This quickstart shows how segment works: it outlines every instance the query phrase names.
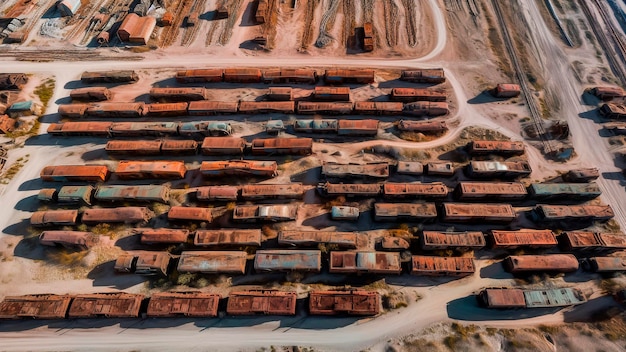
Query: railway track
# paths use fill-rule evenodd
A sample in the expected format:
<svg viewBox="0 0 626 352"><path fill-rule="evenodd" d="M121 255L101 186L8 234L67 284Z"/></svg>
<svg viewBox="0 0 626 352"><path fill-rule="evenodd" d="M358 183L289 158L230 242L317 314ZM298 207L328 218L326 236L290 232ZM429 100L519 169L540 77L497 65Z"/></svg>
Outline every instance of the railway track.
<svg viewBox="0 0 626 352"><path fill-rule="evenodd" d="M544 153L549 154L555 152L555 149L550 142L550 138L543 125L542 116L532 95L522 66L518 56L511 36L508 30L508 27L505 21L499 4L499 0L492 0L493 7L501 29L506 49L513 64L516 75L518 79L523 96L529 109L533 124L538 136L540 137L544 148Z"/></svg>
<svg viewBox="0 0 626 352"><path fill-rule="evenodd" d="M617 79L620 81L621 85L626 85L626 70L623 63L626 62L626 45L621 39L618 31L610 19L605 9L598 0L592 0L606 26L614 45L610 44L608 39L600 25L592 15L589 6L585 0L581 0L579 3L595 35L604 51L610 67Z"/></svg>
<svg viewBox="0 0 626 352"><path fill-rule="evenodd" d="M415 14L416 10L416 2L412 0L402 0L403 8L404 6L405 15L407 30L408 43L410 47L414 47L417 43L417 27Z"/></svg>
<svg viewBox="0 0 626 352"><path fill-rule="evenodd" d="M170 26L166 28L165 32L163 34L160 47L164 47L171 46L177 38L179 29L180 28L185 17L182 15L188 13L191 6L192 0L179 0L173 12L174 16L174 20Z"/></svg>
<svg viewBox="0 0 626 352"><path fill-rule="evenodd" d="M394 1L387 1L383 2L385 22L386 32L386 40L389 47L395 47L398 42L398 36L399 24L398 19L399 13L399 9L397 5Z"/></svg>
<svg viewBox="0 0 626 352"><path fill-rule="evenodd" d="M195 23L195 25L191 27L187 26L181 40L181 46L188 46L195 40L196 36L199 31L200 23ZM195 0L191 6L190 14L199 14L203 8L204 2L200 0Z"/></svg>

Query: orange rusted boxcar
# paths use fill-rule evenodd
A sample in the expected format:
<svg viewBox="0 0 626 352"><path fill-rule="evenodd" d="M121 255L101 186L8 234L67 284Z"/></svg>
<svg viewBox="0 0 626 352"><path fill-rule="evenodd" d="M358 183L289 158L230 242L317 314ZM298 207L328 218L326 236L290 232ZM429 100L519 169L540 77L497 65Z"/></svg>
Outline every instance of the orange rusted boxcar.
<svg viewBox="0 0 626 352"><path fill-rule="evenodd" d="M446 102L446 94L438 91L424 88L393 88L390 94L390 99L394 101L404 102L408 103L417 101Z"/></svg>
<svg viewBox="0 0 626 352"><path fill-rule="evenodd" d="M279 245L298 247L316 247L322 244L327 244L343 248L348 248L353 249L357 247L358 238L357 233L351 232L319 231L305 231L300 230L296 231L281 231L278 236L278 241Z"/></svg>
<svg viewBox="0 0 626 352"><path fill-rule="evenodd" d="M70 93L71 100L88 101L105 101L110 99L111 95L110 91L105 87L88 87L84 88L73 89Z"/></svg>
<svg viewBox="0 0 626 352"><path fill-rule="evenodd" d="M191 221L199 221L212 222L212 212L210 208L196 207L172 206L168 213L168 220Z"/></svg>
<svg viewBox="0 0 626 352"><path fill-rule="evenodd" d="M139 316L140 309L144 296L140 294L130 294L122 292L111 292L107 293L82 294L74 296L68 312L68 318L93 318L97 317L116 318L135 318Z"/></svg>
<svg viewBox="0 0 626 352"><path fill-rule="evenodd" d="M156 101L167 102L183 102L204 100L208 99L208 94L207 90L201 87L179 87L175 88L152 88L149 93L150 97Z"/></svg>
<svg viewBox="0 0 626 352"><path fill-rule="evenodd" d="M110 125L110 135L123 137L132 136L172 136L178 134L178 128L179 124L174 122L117 122Z"/></svg>
<svg viewBox="0 0 626 352"><path fill-rule="evenodd" d="M445 198L448 194L448 189L446 185L440 182L426 183L383 183L383 193L385 197L391 198L400 197L421 198Z"/></svg>
<svg viewBox="0 0 626 352"><path fill-rule="evenodd" d="M589 251L618 250L626 249L626 235L620 232L610 233L598 233L579 231L569 231L560 235L559 242L563 249L569 251Z"/></svg>
<svg viewBox="0 0 626 352"><path fill-rule="evenodd" d="M30 224L33 226L50 226L54 225L61 226L71 226L77 224L78 214L78 210L49 210L47 211L38 211L33 213L30 219Z"/></svg>
<svg viewBox="0 0 626 352"><path fill-rule="evenodd" d="M72 297L68 295L40 294L34 295L12 296L6 296L0 304L0 319L20 319L24 318L41 319L65 319L69 308Z"/></svg>
<svg viewBox="0 0 626 352"><path fill-rule="evenodd" d="M253 155L287 155L292 154L303 155L307 155L312 153L313 140L310 138L271 138L267 139L255 139L252 141L251 150Z"/></svg>
<svg viewBox="0 0 626 352"><path fill-rule="evenodd" d="M135 71L129 70L115 70L111 71L84 72L81 75L81 82L90 84L94 83L120 83L135 82L139 80L139 76Z"/></svg>
<svg viewBox="0 0 626 352"><path fill-rule="evenodd" d="M244 185L241 190L241 195L243 199L249 200L273 198L282 199L299 199L303 198L305 190L301 183L293 183L291 184L252 184Z"/></svg>
<svg viewBox="0 0 626 352"><path fill-rule="evenodd" d="M276 161L237 160L231 160L227 161L203 161L200 167L200 171L204 177L221 176L250 176L248 175L267 177L273 177L277 175L277 165Z"/></svg>
<svg viewBox="0 0 626 352"><path fill-rule="evenodd" d="M223 114L234 114L238 112L238 102L231 102L211 101L203 100L201 101L193 101L189 103L188 108L188 114L191 116L203 116Z"/></svg>
<svg viewBox="0 0 626 352"><path fill-rule="evenodd" d="M570 254L547 254L545 255L529 255L509 256L502 262L506 271L513 273L544 272L556 272L565 273L578 271L579 263L576 257Z"/></svg>
<svg viewBox="0 0 626 352"><path fill-rule="evenodd" d="M563 220L572 221L607 221L614 217L614 213L610 205L537 205L532 214L533 218L537 221L559 221Z"/></svg>
<svg viewBox="0 0 626 352"><path fill-rule="evenodd" d="M206 137L203 141L201 148L202 154L207 155L238 155L243 154L246 143L245 139L237 137Z"/></svg>
<svg viewBox="0 0 626 352"><path fill-rule="evenodd" d="M295 113L295 102L291 101L243 101L239 103L239 112L249 114L272 113L278 113L291 114Z"/></svg>
<svg viewBox="0 0 626 352"><path fill-rule="evenodd" d="M200 201L236 201L238 198L239 188L235 186L207 186L205 187L199 187L196 192L196 198Z"/></svg>
<svg viewBox="0 0 626 352"><path fill-rule="evenodd" d="M444 132L448 130L447 125L445 121L418 121L400 120L398 124L398 128L400 131L413 132L428 134L428 133L435 134Z"/></svg>
<svg viewBox="0 0 626 352"><path fill-rule="evenodd" d="M427 231L423 231L422 236L419 237L421 248L425 250L457 249L469 249L478 250L484 248L486 244L485 238L482 232L477 231L465 232L447 232Z"/></svg>
<svg viewBox="0 0 626 352"><path fill-rule="evenodd" d="M523 142L515 141L501 141L479 140L473 140L468 145L468 152L473 155L495 154L506 155L522 155L525 151L525 147Z"/></svg>
<svg viewBox="0 0 626 352"><path fill-rule="evenodd" d="M434 83L436 84L445 82L445 74L443 68L438 68L434 69L426 69L406 70L402 70L400 80L411 82L420 83Z"/></svg>
<svg viewBox="0 0 626 352"><path fill-rule="evenodd" d="M260 69L246 68L228 68L224 70L224 81L231 83L257 83L261 81L261 77L262 75Z"/></svg>
<svg viewBox="0 0 626 352"><path fill-rule="evenodd" d="M229 294L227 306L227 314L234 315L295 315L297 298L296 292L291 292L272 290L251 290L249 291L234 291Z"/></svg>
<svg viewBox="0 0 626 352"><path fill-rule="evenodd" d="M585 270L598 273L611 273L622 272L626 271L626 257L622 256L617 256L613 257L595 257L587 258L582 261L582 265Z"/></svg>
<svg viewBox="0 0 626 352"><path fill-rule="evenodd" d="M495 97L502 98L508 98L515 97L520 95L521 91L520 85L516 84L497 84L492 93Z"/></svg>
<svg viewBox="0 0 626 352"><path fill-rule="evenodd" d="M196 230L194 240L194 245L198 246L207 247L251 246L258 247L261 245L262 235L260 229L221 229L219 230Z"/></svg>
<svg viewBox="0 0 626 352"><path fill-rule="evenodd" d="M85 104L64 104L58 106L58 111L59 115L63 118L80 118L85 117L89 105Z"/></svg>
<svg viewBox="0 0 626 352"><path fill-rule="evenodd" d="M357 114L380 115L398 115L402 113L403 109L403 104L400 102L387 102L365 101L357 101L354 105L354 112Z"/></svg>
<svg viewBox="0 0 626 352"><path fill-rule="evenodd" d="M380 313L381 301L381 297L379 293L375 291L356 290L342 291L330 291L314 290L309 293L309 313L312 315L357 315L361 316L370 315L375 315Z"/></svg>
<svg viewBox="0 0 626 352"><path fill-rule="evenodd" d="M99 236L90 232L74 231L43 231L39 236L40 244L50 246L61 246L72 249L78 249L85 250L95 245L99 242Z"/></svg>
<svg viewBox="0 0 626 352"><path fill-rule="evenodd" d="M475 271L475 267L473 258L467 257L448 257L428 256L414 255L412 258L411 274L415 275L432 276L451 276L462 277L472 275Z"/></svg>
<svg viewBox="0 0 626 352"><path fill-rule="evenodd" d="M436 219L437 213L435 203L375 203L374 208L374 217L375 221L396 221L400 220L417 221L432 221Z"/></svg>
<svg viewBox="0 0 626 352"><path fill-rule="evenodd" d="M350 101L350 87L334 87L320 86L316 86L314 88L313 99L321 101Z"/></svg>
<svg viewBox="0 0 626 352"><path fill-rule="evenodd" d="M337 134L341 136L373 136L377 135L379 126L379 121L374 119L354 120L348 120L342 119L337 121Z"/></svg>
<svg viewBox="0 0 626 352"><path fill-rule="evenodd" d="M370 251L360 252L346 252L332 251L330 254L330 260L329 273L358 273L381 274L401 274L400 253Z"/></svg>
<svg viewBox="0 0 626 352"><path fill-rule="evenodd" d="M293 89L290 87L269 87L267 95L266 93L266 97L268 100L277 101L289 101L293 100Z"/></svg>
<svg viewBox="0 0 626 352"><path fill-rule="evenodd" d="M508 199L515 200L524 199L527 195L527 191L523 184L518 182L468 182L462 181L457 184L454 194L457 199L463 200L486 199Z"/></svg>
<svg viewBox="0 0 626 352"><path fill-rule="evenodd" d="M312 69L292 69L285 68L281 69L270 69L264 71L262 79L264 83L291 83L314 84L316 83L318 79L317 72Z"/></svg>
<svg viewBox="0 0 626 352"><path fill-rule="evenodd" d="M353 102L315 102L299 101L297 105L297 112L300 114L321 114L338 115L342 115L351 114L353 110Z"/></svg>
<svg viewBox="0 0 626 352"><path fill-rule="evenodd" d="M522 229L517 231L497 230L492 230L489 238L493 248L501 248L512 249L521 247L538 248L549 248L557 246L558 243L555 234L550 230L544 230Z"/></svg>
<svg viewBox="0 0 626 352"><path fill-rule="evenodd" d="M67 122L63 123L51 123L46 132L52 135L65 136L78 136L82 135L89 136L108 137L110 133L111 122Z"/></svg>
<svg viewBox="0 0 626 352"><path fill-rule="evenodd" d="M146 109L145 103L141 102L132 103L110 102L101 102L90 104L86 111L86 116L101 118L135 118L144 116Z"/></svg>
<svg viewBox="0 0 626 352"><path fill-rule="evenodd" d="M158 155L161 153L161 149L162 141L158 140L131 140L127 141L123 140L112 140L108 141L105 147L105 151L110 154L131 155Z"/></svg>
<svg viewBox="0 0 626 352"><path fill-rule="evenodd" d="M189 230L183 229L175 229L159 228L155 229L147 228L137 228L132 230L133 232L140 235L140 242L143 244L178 244L187 242L190 233Z"/></svg>
<svg viewBox="0 0 626 352"><path fill-rule="evenodd" d="M176 103L154 103L145 105L145 115L148 117L174 117L187 115L188 102L178 102Z"/></svg>
<svg viewBox="0 0 626 352"><path fill-rule="evenodd" d="M191 140L171 140L167 139L162 141L161 148L162 154L167 155L192 155L197 153L198 147L198 142Z"/></svg>
<svg viewBox="0 0 626 352"><path fill-rule="evenodd" d="M195 291L177 291L173 292L162 292L153 294L150 298L147 308L147 317L177 317L181 316L190 317L216 317L218 313L218 308L220 299L220 295Z"/></svg>
<svg viewBox="0 0 626 352"><path fill-rule="evenodd" d="M277 222L280 221L288 221L295 220L297 216L298 206L289 204L273 204L269 205L242 205L236 206L233 210L233 220L246 222L267 221Z"/></svg>
<svg viewBox="0 0 626 352"><path fill-rule="evenodd" d="M447 102L439 102L421 101L416 102L404 104L403 111L404 114L412 116L440 116L445 115L449 113L449 107Z"/></svg>
<svg viewBox="0 0 626 352"><path fill-rule="evenodd" d="M186 70L178 71L175 76L176 81L180 83L198 83L219 82L223 82L223 69L195 69L191 70Z"/></svg>
<svg viewBox="0 0 626 352"><path fill-rule="evenodd" d="M168 269L172 256L167 252L137 251L121 255L117 259L114 266L114 270L119 273L135 273L141 275L157 275L166 276L168 273Z"/></svg>
<svg viewBox="0 0 626 352"><path fill-rule="evenodd" d="M213 274L245 274L247 255L246 251L182 251L178 265L178 271L183 272Z"/></svg>
<svg viewBox="0 0 626 352"><path fill-rule="evenodd" d="M513 207L509 204L468 203L443 203L442 216L443 221L458 222L484 221L503 222L511 222L516 219L517 215Z"/></svg>
<svg viewBox="0 0 626 352"><path fill-rule="evenodd" d="M40 176L43 181L52 182L82 181L93 182L103 182L107 180L109 176L109 172L107 166L103 165L58 165L54 166L45 166L40 173Z"/></svg>
<svg viewBox="0 0 626 352"><path fill-rule="evenodd" d="M254 264L254 268L257 272L274 271L300 271L319 272L321 268L321 250L299 250L293 249L291 250L257 250L255 254Z"/></svg>
<svg viewBox="0 0 626 352"><path fill-rule="evenodd" d="M115 174L119 179L159 179L163 178L170 179L177 179L184 178L186 174L186 168L184 162L180 161L166 161L156 160L154 161L120 161L116 169Z"/></svg>
<svg viewBox="0 0 626 352"><path fill-rule="evenodd" d="M99 208L87 209L83 212L82 219L83 223L135 223L147 221L154 215L147 207L120 207L116 208Z"/></svg>

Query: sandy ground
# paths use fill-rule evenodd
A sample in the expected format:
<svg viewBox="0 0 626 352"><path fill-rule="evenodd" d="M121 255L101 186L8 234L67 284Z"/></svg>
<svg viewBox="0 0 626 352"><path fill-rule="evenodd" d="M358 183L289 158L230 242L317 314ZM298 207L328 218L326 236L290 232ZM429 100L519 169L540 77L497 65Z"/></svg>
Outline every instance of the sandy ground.
<svg viewBox="0 0 626 352"><path fill-rule="evenodd" d="M4 350L49 350L49 346L70 350L170 350L174 348L189 350L253 350L271 345L289 345L311 346L323 350L355 350L373 346L371 350L384 350L388 339L405 336L440 322L465 321L485 326L512 328L550 323L557 324L569 319L583 318L591 312L613 306L612 300L602 297L592 277L580 274L549 280L548 284L554 287L573 284L593 291L590 302L578 308L541 313L520 311L501 315L474 309L471 294L486 286L505 286L516 282L490 260L477 260L477 273L471 277L449 282L408 277L388 278L387 283L400 290L409 290L423 297L409 306L372 319L328 319L299 316L281 319L273 317L227 318L204 320L125 320L85 321L62 321L48 325L35 322L3 323L0 329ZM454 128L440 139L419 143L396 140L375 140L356 143L316 145L316 149L342 150L348 155L378 144L401 148L431 148L448 144L457 139L463 128L472 126L493 129L512 139L521 140L518 119L528 115L522 104L473 100L493 82L507 78L490 63L484 66L484 61L495 59L483 50L488 45L477 36L463 44L459 43L459 28L481 30L463 15L444 10L438 0L420 2L432 10L433 38L428 52L414 52L411 59L381 60L365 56L332 58L332 65L385 68L424 67L444 67L457 109L450 119ZM594 108L581 102L581 93L588 85L572 79L573 61L594 58L594 50L589 47L565 48L549 29L538 9L539 2L521 2L520 20L527 24L530 46L536 48L535 57L547 91L561 104L556 112L569 123L577 156L566 164L545 161L538 150L529 144L528 156L534 171L531 179L539 180L571 168L596 166L604 175L598 181L603 191L602 201L612 205L619 225L626 229L626 210L624 180L614 162L611 148L598 132L600 126L593 119L580 117ZM36 195L40 186L37 180L39 171L44 165L78 162L84 153L101 147L101 141L86 141L78 146L66 146L63 141L44 135L11 152L8 165L27 154L29 161L8 185L0 188L5 211L0 220L1 278L0 295L45 292L55 293L117 290L121 284L129 292L144 292L143 282L103 282L98 284L59 269L45 271L45 261L30 259L38 254L15 256L14 252L28 229L22 221L31 215L24 200ZM271 57L241 53L237 44L247 36L235 30L231 44L210 54L193 52L193 45L204 45L204 38L197 38L189 50L169 50L147 53L142 61L102 61L73 63L58 61L46 63L3 61L4 70L54 76L57 84L42 127L43 132L54 118L58 102L63 102L75 80L85 70L131 69L140 70L143 77L152 76L156 80L171 76L172 69L214 66L300 67L305 66L324 67L330 62L322 53L305 55L287 52ZM116 100L129 100L150 87L150 80L143 80L131 90L115 89ZM450 19L463 18L458 26L451 26ZM237 133L246 134L257 130L243 128ZM38 248L20 248L25 254ZM460 63L458 57L472 58ZM293 43L296 39L289 37L286 42ZM588 76L599 74L589 70ZM339 15L335 24L342 22Z"/></svg>

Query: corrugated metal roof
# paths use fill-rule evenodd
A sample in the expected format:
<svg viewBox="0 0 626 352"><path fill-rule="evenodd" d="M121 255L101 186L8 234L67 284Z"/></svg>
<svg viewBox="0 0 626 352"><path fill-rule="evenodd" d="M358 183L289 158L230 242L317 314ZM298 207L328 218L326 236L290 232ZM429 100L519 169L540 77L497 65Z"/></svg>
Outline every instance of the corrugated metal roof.
<svg viewBox="0 0 626 352"><path fill-rule="evenodd" d="M528 308L556 307L561 306L566 306L584 303L586 299L580 291L569 288L558 289L531 291L524 291L524 297Z"/></svg>

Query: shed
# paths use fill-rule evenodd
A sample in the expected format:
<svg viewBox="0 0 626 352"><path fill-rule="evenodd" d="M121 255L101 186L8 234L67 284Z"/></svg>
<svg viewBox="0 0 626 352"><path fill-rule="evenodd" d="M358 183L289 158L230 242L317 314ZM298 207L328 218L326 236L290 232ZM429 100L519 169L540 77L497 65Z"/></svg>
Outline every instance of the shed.
<svg viewBox="0 0 626 352"><path fill-rule="evenodd" d="M136 43L146 45L156 25L156 18L147 16L145 17L141 17L133 13L129 13L124 19L117 32L118 38L123 42Z"/></svg>
<svg viewBox="0 0 626 352"><path fill-rule="evenodd" d="M42 113L42 106L32 101L23 101L19 102L13 103L7 111L8 115L13 118L22 117L20 116L41 115Z"/></svg>

